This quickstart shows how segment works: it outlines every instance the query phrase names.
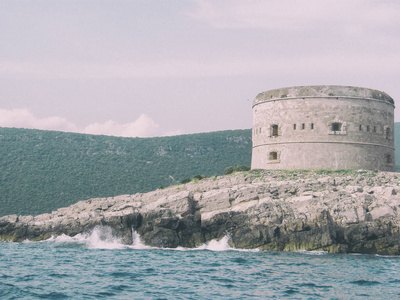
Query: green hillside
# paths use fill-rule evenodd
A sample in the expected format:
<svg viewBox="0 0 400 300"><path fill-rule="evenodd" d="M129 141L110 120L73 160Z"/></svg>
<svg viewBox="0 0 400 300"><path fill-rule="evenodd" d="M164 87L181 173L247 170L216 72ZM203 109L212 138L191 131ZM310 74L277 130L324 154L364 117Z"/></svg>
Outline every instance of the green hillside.
<svg viewBox="0 0 400 300"><path fill-rule="evenodd" d="M123 194L131 194L153 190L163 186L167 186L199 174L209 176L223 173L226 167L239 164L250 166L251 156L251 130L239 130L153 138L127 138L47 131L9 128L0 128L0 216L11 214L37 214L51 211L88 198L113 196Z"/></svg>
<svg viewBox="0 0 400 300"><path fill-rule="evenodd" d="M37 214L51 211L88 198L103 197L144 192L171 185L196 175L208 176L222 174L225 168L239 164L250 166L251 156L251 130L224 131L168 137L146 138L127 138L24 129L0 128L0 216L11 214ZM400 172L400 123L395 123L396 170Z"/></svg>

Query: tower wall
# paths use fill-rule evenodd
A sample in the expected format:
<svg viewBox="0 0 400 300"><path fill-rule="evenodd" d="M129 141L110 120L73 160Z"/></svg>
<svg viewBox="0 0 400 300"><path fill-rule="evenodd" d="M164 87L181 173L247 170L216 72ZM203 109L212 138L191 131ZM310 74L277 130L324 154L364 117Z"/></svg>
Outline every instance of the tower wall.
<svg viewBox="0 0 400 300"><path fill-rule="evenodd" d="M394 171L394 102L387 94L374 90L362 88L337 86L312 86L279 89L265 92L258 95L253 104L253 140L252 169L376 169L388 171Z"/></svg>

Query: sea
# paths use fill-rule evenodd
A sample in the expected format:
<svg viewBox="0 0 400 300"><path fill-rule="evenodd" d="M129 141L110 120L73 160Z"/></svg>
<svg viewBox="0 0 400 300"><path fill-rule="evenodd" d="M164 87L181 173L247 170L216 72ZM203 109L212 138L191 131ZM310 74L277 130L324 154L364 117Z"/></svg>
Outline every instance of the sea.
<svg viewBox="0 0 400 300"><path fill-rule="evenodd" d="M275 252L235 249L229 246L229 235L220 240L214 240L195 249L178 248L174 249L154 248L144 245L135 232L133 245L125 245L113 235L109 227L96 227L92 232L71 237L61 236L40 242L26 241L22 243L0 242L0 299L400 299L400 257L358 254L331 254L319 251Z"/></svg>

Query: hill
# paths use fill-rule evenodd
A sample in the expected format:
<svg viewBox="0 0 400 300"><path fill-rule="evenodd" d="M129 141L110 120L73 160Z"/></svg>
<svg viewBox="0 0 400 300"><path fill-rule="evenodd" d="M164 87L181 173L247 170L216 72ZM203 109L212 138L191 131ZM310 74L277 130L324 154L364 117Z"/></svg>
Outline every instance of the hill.
<svg viewBox="0 0 400 300"><path fill-rule="evenodd" d="M199 174L207 176L222 174L225 168L239 164L250 166L251 158L251 130L224 131L167 137L145 138L128 138L25 129L0 128L0 216L12 214L35 215L52 211L89 198L116 196L114 195L141 193L168 186ZM396 170L400 172L400 123L395 123Z"/></svg>
<svg viewBox="0 0 400 300"><path fill-rule="evenodd" d="M225 168L234 165L241 164L250 166L251 158L251 130L236 130L166 137L144 138L128 138L25 129L0 128L0 216L11 214L33 215L49 212L89 198L104 197L148 191L167 186L199 174L207 176L222 174Z"/></svg>

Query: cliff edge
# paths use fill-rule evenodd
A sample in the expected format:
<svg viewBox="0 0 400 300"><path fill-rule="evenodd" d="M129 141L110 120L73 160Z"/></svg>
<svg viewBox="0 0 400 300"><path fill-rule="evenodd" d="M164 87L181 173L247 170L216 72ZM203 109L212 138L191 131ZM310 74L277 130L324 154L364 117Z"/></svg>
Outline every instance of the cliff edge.
<svg viewBox="0 0 400 300"><path fill-rule="evenodd" d="M111 227L114 234L128 244L132 243L133 230L139 233L144 244L159 247L196 247L208 241L229 235L232 246L239 248L257 248L261 250L287 251L308 250L322 250L335 253L366 253L388 255L400 255L400 182L398 173L366 171L262 171L256 170L224 176L213 177L148 193L86 200L50 213L36 216L23 216L11 215L0 218L0 241L12 241L19 242L27 239L37 241L64 234L71 236L92 230L95 226L102 225Z"/></svg>

